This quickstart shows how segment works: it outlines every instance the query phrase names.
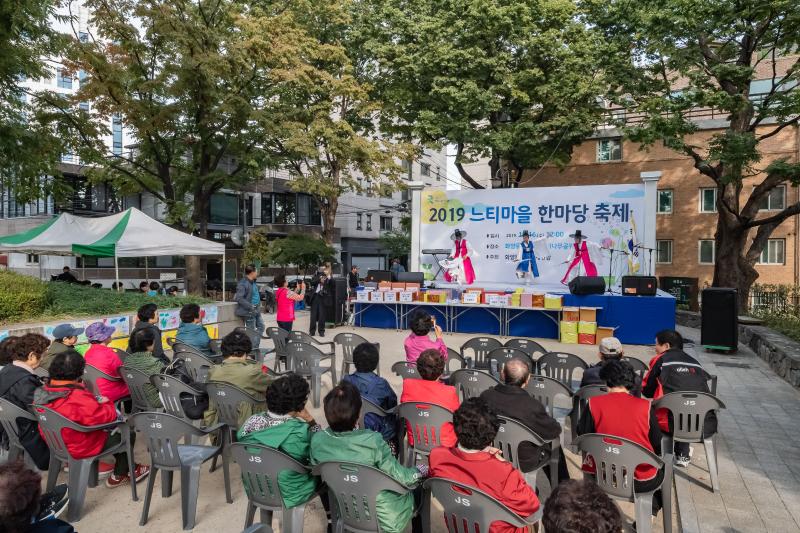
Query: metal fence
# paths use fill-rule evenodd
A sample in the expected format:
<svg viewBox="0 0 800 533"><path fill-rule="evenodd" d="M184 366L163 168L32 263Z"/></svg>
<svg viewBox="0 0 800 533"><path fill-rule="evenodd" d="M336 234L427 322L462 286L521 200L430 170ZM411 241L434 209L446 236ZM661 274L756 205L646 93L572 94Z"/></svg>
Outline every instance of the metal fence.
<svg viewBox="0 0 800 533"><path fill-rule="evenodd" d="M784 314L800 317L800 287L784 287L775 289L753 288L750 292L749 300L750 310L755 313Z"/></svg>

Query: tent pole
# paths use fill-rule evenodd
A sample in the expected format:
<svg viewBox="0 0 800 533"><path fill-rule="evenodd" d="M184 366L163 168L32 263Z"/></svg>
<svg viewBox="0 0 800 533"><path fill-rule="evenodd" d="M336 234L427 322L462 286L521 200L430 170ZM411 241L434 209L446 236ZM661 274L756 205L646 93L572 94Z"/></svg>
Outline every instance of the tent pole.
<svg viewBox="0 0 800 533"><path fill-rule="evenodd" d="M226 300L225 286L226 272L226 257L225 252L223 252L222 257L222 301L225 302Z"/></svg>
<svg viewBox="0 0 800 533"><path fill-rule="evenodd" d="M116 253L114 257L115 274L117 286L117 291L120 292L121 286L119 275L118 259L116 255Z"/></svg>
<svg viewBox="0 0 800 533"><path fill-rule="evenodd" d="M145 256L145 277L149 285L150 280L149 277L148 258L149 257Z"/></svg>

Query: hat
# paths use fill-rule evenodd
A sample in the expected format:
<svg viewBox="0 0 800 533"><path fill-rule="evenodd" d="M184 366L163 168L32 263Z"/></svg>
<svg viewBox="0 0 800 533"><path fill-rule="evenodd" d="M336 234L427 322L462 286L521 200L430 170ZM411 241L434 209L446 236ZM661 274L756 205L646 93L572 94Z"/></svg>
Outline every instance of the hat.
<svg viewBox="0 0 800 533"><path fill-rule="evenodd" d="M451 241L456 239L456 234L460 234L460 238L464 238L467 234L466 231L457 228L454 231L450 236Z"/></svg>
<svg viewBox="0 0 800 533"><path fill-rule="evenodd" d="M89 325L86 329L86 336L89 341L97 341L102 342L111 337L115 330L115 327L106 325L101 322L96 322Z"/></svg>
<svg viewBox="0 0 800 533"><path fill-rule="evenodd" d="M569 235L570 239L571 238L585 239L585 236L582 235L582 231L579 229L574 232L574 233Z"/></svg>
<svg viewBox="0 0 800 533"><path fill-rule="evenodd" d="M522 235L522 237L526 237L527 236L529 237L530 235L528 230L523 230Z"/></svg>
<svg viewBox="0 0 800 533"><path fill-rule="evenodd" d="M617 338L613 337L606 337L601 340L599 349L601 354L606 355L611 355L613 356L622 354L622 344Z"/></svg>
<svg viewBox="0 0 800 533"><path fill-rule="evenodd" d="M84 332L84 328L76 328L69 324L60 324L54 328L52 332L52 336L56 339L62 339L71 337L78 336Z"/></svg>

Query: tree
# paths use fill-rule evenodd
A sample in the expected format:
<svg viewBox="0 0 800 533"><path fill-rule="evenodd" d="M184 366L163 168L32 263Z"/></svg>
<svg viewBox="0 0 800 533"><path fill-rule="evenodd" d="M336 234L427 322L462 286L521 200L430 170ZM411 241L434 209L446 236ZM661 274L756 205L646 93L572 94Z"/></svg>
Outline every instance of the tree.
<svg viewBox="0 0 800 533"><path fill-rule="evenodd" d="M800 213L800 203L794 203L777 212L759 213L759 208L775 188L783 184L800 184L800 163L767 157L765 144L788 128L796 128L800 117L800 90L797 85L800 74L800 11L792 0L773 0L751 3L728 0L661 0L645 3L586 0L585 5L593 24L604 31L608 43L616 48L606 65L620 84L614 96L618 103L641 119L625 128L629 137L647 147L659 142L691 159L699 175L712 179L717 189L716 259L713 285L739 289L741 310L747 310L749 290L758 276L754 266L774 229L786 219ZM716 115L727 115L724 127L707 135L698 135L699 127L692 115L699 108L714 108ZM752 90L754 80L767 80L758 95ZM750 196L743 194L745 183L754 185Z"/></svg>
<svg viewBox="0 0 800 533"><path fill-rule="evenodd" d="M168 223L206 238L211 196L223 188L236 189L262 175L266 167L277 166L272 153L265 148L267 141L283 129L270 113L270 105L290 79L306 76L312 68L304 58L315 44L295 22L296 10L301 12L310 7L301 1L280 5L229 0L85 0L85 7L93 13L92 24L96 31L86 39L74 39L68 54L70 67L87 73L75 100L92 102L94 116L104 118L117 117L132 132L133 148L110 153L97 135L81 130L85 160L96 165L92 179L112 182L122 192L148 191L165 205ZM200 291L200 258L187 258L187 276L191 292ZM72 114L65 112L62 120L73 122Z"/></svg>
<svg viewBox="0 0 800 533"><path fill-rule="evenodd" d="M411 237L410 232L411 218L406 216L401 219L399 228L384 232L379 237L379 241L381 248L387 252L391 257L407 257L411 251Z"/></svg>
<svg viewBox="0 0 800 533"><path fill-rule="evenodd" d="M598 52L602 47L597 34L582 22L572 0L447 0L436 2L425 0L363 0L362 4L370 30L363 47L372 55L370 81L387 108L381 129L439 145L451 143L457 146L456 166L462 178L474 188L483 188L465 170L462 163L489 156L492 176L505 176L504 186L518 186L524 169L539 167L547 162L562 165L569 161L573 146L591 134L602 110L596 98L605 90L603 69Z"/></svg>
<svg viewBox="0 0 800 533"><path fill-rule="evenodd" d="M321 238L313 235L303 234L291 234L284 238L268 241L263 233L258 230L250 234L250 239L245 248L245 259L250 262L260 261L264 264L277 264L282 266L295 265L301 271L306 273L326 262L334 260L335 250Z"/></svg>

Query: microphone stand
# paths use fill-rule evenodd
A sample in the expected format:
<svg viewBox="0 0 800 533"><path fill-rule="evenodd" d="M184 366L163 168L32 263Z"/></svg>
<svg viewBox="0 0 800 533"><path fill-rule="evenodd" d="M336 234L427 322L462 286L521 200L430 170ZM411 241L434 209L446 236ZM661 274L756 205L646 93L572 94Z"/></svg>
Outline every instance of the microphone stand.
<svg viewBox="0 0 800 533"><path fill-rule="evenodd" d="M654 272L652 259L653 253L657 249L647 247L640 244L635 247L641 250L644 250L648 252L648 275L653 276Z"/></svg>
<svg viewBox="0 0 800 533"><path fill-rule="evenodd" d="M613 273L613 263L614 253L621 253L627 255L629 254L623 250L619 250L612 248L607 248L610 253L609 268L608 283L606 293L614 294L612 287L611 281Z"/></svg>

